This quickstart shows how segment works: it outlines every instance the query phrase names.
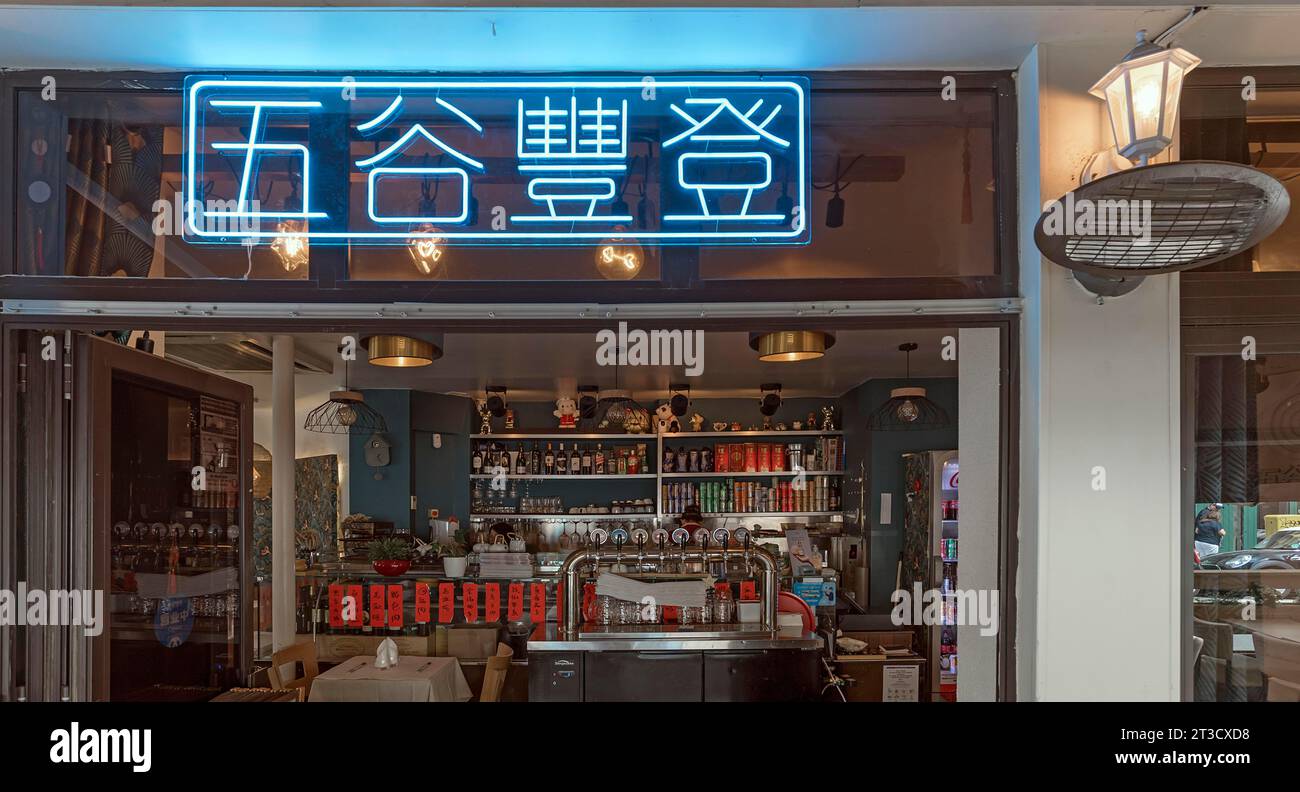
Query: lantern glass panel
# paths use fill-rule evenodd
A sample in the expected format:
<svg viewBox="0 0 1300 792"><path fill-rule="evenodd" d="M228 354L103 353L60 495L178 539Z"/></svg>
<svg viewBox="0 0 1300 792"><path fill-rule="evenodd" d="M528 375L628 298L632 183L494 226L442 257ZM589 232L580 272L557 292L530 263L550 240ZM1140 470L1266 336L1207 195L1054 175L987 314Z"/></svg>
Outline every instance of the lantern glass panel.
<svg viewBox="0 0 1300 792"><path fill-rule="evenodd" d="M1163 136L1172 140L1175 121L1178 116L1179 104L1184 76L1187 71L1179 61L1171 61L1168 66L1168 75L1166 88Z"/></svg>
<svg viewBox="0 0 1300 792"><path fill-rule="evenodd" d="M1105 96L1108 106L1108 112L1111 122L1117 150L1123 152L1131 143L1129 120L1126 97L1126 83L1122 75L1105 87Z"/></svg>
<svg viewBox="0 0 1300 792"><path fill-rule="evenodd" d="M1130 71L1129 75L1135 136L1135 141L1146 140L1161 137L1161 114L1164 107L1165 71L1166 61L1161 60L1140 66Z"/></svg>

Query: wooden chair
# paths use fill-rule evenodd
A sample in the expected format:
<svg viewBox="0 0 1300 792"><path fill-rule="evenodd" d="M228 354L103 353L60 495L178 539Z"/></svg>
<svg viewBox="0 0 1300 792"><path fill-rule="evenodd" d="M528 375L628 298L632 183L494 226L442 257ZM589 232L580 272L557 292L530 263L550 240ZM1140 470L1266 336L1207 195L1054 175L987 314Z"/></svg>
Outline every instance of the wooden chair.
<svg viewBox="0 0 1300 792"><path fill-rule="evenodd" d="M300 691L300 700L305 701L309 695L312 683L319 673L318 664L314 642L303 642L273 653L270 667L267 672L273 689L296 689ZM280 675L281 666L292 664L294 676L284 679ZM304 672L301 677L297 676L297 665L300 661Z"/></svg>
<svg viewBox="0 0 1300 792"><path fill-rule="evenodd" d="M1254 636L1255 651L1263 672L1268 678L1266 699L1270 701L1296 701L1300 696L1300 643L1284 640L1256 632Z"/></svg>
<svg viewBox="0 0 1300 792"><path fill-rule="evenodd" d="M498 643L496 655L488 658L482 687L479 697L479 702L496 702L500 700L500 695L503 688L513 655L513 649L505 643Z"/></svg>

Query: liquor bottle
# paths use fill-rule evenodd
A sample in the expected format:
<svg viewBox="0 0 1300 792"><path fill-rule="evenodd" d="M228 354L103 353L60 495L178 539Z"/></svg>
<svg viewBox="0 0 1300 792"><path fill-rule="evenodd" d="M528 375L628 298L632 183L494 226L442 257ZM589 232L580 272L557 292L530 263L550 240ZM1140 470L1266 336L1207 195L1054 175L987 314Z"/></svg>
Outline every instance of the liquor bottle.
<svg viewBox="0 0 1300 792"><path fill-rule="evenodd" d="M483 462L483 454L482 443L476 443L472 459L472 474L481 474Z"/></svg>
<svg viewBox="0 0 1300 792"><path fill-rule="evenodd" d="M516 457L515 469L514 471L516 475L526 475L528 472L528 463L529 455L527 450L521 448Z"/></svg>
<svg viewBox="0 0 1300 792"><path fill-rule="evenodd" d="M591 475L593 471L593 460L591 451L589 447L585 447L582 451L580 462L580 471L582 475Z"/></svg>
<svg viewBox="0 0 1300 792"><path fill-rule="evenodd" d="M594 475L604 475L606 471L605 456L603 450L602 444L598 443L593 459L593 467L592 471Z"/></svg>
<svg viewBox="0 0 1300 792"><path fill-rule="evenodd" d="M544 475L555 475L555 455L552 448L552 444L548 442L544 457L543 468Z"/></svg>
<svg viewBox="0 0 1300 792"><path fill-rule="evenodd" d="M564 444L560 442L559 447L555 460L555 475L567 475L569 472L569 456L565 449Z"/></svg>
<svg viewBox="0 0 1300 792"><path fill-rule="evenodd" d="M529 473L532 475L540 475L542 463L541 453L539 449L539 443L535 440L529 457Z"/></svg>
<svg viewBox="0 0 1300 792"><path fill-rule="evenodd" d="M568 472L573 475L579 475L581 472L582 464L582 458L576 443L575 443L569 459L570 463Z"/></svg>
<svg viewBox="0 0 1300 792"><path fill-rule="evenodd" d="M700 455L699 472L713 472L712 450L707 446L700 451Z"/></svg>

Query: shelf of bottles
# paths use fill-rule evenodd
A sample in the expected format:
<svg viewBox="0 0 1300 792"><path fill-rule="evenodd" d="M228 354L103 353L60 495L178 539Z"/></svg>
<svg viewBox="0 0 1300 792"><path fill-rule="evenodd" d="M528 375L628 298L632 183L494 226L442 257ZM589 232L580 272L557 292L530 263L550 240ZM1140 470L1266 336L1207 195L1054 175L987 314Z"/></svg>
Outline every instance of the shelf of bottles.
<svg viewBox="0 0 1300 792"><path fill-rule="evenodd" d="M958 664L957 612L959 503L957 488L948 486L955 478L955 462L947 462L942 472L942 487L940 491L940 541L939 551L942 567L941 591L943 605L939 652L940 673L939 678L941 690L945 695L956 696Z"/></svg>
<svg viewBox="0 0 1300 792"><path fill-rule="evenodd" d="M841 431L675 433L661 436L660 511L666 517L676 517L693 503L705 517L807 517L830 516L839 513L843 472L843 439Z"/></svg>
<svg viewBox="0 0 1300 792"><path fill-rule="evenodd" d="M778 431L750 430L726 432L690 432L655 435L504 432L471 436L472 519L503 517L547 521L590 517L615 517L629 519L674 519L693 503L708 517L826 517L840 514L844 456L842 431ZM567 480L590 482L657 482L652 497L638 497L591 504L567 503L555 493L552 483Z"/></svg>
<svg viewBox="0 0 1300 792"><path fill-rule="evenodd" d="M595 514L653 518L654 502L649 483L658 477L653 464L656 443L653 435L603 434L509 433L471 436L471 518L505 517L543 521ZM596 489L585 491L583 503L573 502L573 490L563 494L555 485L564 481L581 481L589 484L631 482L616 493Z"/></svg>

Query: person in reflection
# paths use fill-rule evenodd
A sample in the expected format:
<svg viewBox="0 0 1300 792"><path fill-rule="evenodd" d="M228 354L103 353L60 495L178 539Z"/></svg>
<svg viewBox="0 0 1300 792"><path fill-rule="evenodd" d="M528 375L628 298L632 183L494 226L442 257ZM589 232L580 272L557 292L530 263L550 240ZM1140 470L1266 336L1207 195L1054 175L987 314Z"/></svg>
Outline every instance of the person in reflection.
<svg viewBox="0 0 1300 792"><path fill-rule="evenodd" d="M1223 503L1214 503L1204 508L1196 515L1195 526L1195 548L1200 559L1204 559L1208 556L1219 552L1221 539L1226 534L1221 523Z"/></svg>

